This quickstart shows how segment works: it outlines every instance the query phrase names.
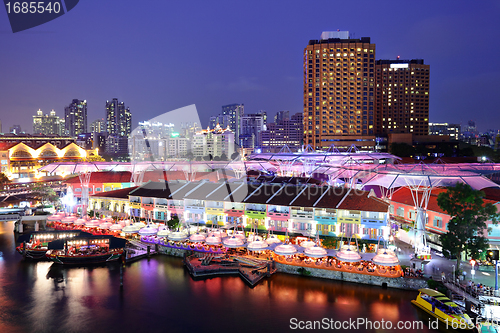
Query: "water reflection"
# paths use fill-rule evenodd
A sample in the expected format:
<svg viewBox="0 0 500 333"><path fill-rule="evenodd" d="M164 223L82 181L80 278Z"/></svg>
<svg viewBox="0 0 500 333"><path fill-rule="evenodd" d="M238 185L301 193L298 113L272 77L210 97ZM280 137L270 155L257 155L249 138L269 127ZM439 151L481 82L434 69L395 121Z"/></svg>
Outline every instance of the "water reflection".
<svg viewBox="0 0 500 333"><path fill-rule="evenodd" d="M289 330L290 318L297 318L301 320L321 320L326 317L338 320L361 317L371 320L385 319L395 322L399 320L418 320L418 311L410 305L410 300L416 296L415 292L379 288L342 282L279 274L275 275L253 288L248 287L239 277L229 276L204 280L193 280L184 268L181 259L162 256L136 262L126 267L123 274L124 288L120 289L120 265L116 263L97 267L64 267L47 262L35 262L23 261L21 256L13 252L14 245L11 225L0 221L0 249L4 254L5 261L0 261L0 308L4 311L0 316L0 332L101 332L105 331L136 332L184 332L188 331L209 332L237 331L242 332L268 331L279 332Z"/></svg>

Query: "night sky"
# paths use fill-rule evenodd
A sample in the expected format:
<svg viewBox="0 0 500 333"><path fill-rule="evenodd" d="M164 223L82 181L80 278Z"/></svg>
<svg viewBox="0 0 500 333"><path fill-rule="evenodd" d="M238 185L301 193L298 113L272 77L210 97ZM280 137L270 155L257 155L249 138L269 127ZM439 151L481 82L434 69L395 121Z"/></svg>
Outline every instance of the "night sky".
<svg viewBox="0 0 500 333"><path fill-rule="evenodd" d="M79 4L68 13L50 22L22 32L12 33L5 9L0 9L0 119L5 133L14 124L20 124L23 130L32 132L32 117L40 107L46 114L53 108L60 117L73 98L86 99L88 103L88 122L104 117L105 101L117 97L131 108L134 123L152 118L168 111L195 103L202 123L206 125L209 116L219 113L223 104L244 103L246 114L266 110L270 116L281 110L302 113L302 74L303 50L310 39L319 39L322 30L349 30L355 38L368 37L376 44L376 59L395 59L398 55L403 59L423 58L430 67L430 121L462 123L475 119L479 130L500 129L499 105L500 87L500 1L444 1L440 0L422 1L238 1L114 1L80 0Z"/></svg>

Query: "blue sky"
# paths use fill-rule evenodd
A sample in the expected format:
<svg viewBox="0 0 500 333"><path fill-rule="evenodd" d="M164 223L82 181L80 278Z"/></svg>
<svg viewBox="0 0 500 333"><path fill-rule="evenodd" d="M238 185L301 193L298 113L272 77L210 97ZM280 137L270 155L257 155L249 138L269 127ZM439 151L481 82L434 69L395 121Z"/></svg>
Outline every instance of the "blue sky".
<svg viewBox="0 0 500 333"><path fill-rule="evenodd" d="M430 94L430 121L464 122L474 118L480 130L500 129L499 105L500 45L500 2L491 0L478 2L468 1L313 1L108 1L82 0L72 11L46 24L15 34L11 31L5 10L0 10L0 117L4 131L17 122L29 133L32 129L32 116L40 107L45 113L53 109L62 117L65 105L75 98L87 100L89 121L104 117L105 101L117 97L131 107L134 123L194 103L204 125L210 115L219 113L223 104L244 103L247 114L265 109L271 116L283 109L302 113L302 52L310 39L318 39L323 30L349 30L355 38L368 37L376 43L376 59L393 59L399 55L403 59L423 58L431 67Z"/></svg>

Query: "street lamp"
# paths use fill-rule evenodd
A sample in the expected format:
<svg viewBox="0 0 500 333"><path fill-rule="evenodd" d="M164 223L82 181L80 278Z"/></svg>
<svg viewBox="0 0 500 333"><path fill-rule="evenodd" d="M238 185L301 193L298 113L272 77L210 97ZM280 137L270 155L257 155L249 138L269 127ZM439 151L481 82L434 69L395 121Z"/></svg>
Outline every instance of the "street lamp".
<svg viewBox="0 0 500 333"><path fill-rule="evenodd" d="M474 269L476 261L473 258L472 260L471 258L470 263L472 267L471 272L472 277L472 281L473 281L475 273L475 269Z"/></svg>

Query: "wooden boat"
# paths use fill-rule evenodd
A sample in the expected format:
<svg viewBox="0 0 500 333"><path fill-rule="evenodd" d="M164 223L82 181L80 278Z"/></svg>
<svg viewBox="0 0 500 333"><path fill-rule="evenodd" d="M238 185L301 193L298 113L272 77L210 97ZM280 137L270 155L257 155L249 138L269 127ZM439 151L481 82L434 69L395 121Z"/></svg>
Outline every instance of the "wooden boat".
<svg viewBox="0 0 500 333"><path fill-rule="evenodd" d="M35 260L46 259L46 253L48 250L48 243L55 240L62 239L67 239L72 238L78 236L87 235L91 235L91 234L77 230L54 230L52 231L43 231L33 232L19 236L16 242L21 244L15 248L17 251L26 258Z"/></svg>
<svg viewBox="0 0 500 333"><path fill-rule="evenodd" d="M58 264L71 265L99 264L108 262L117 261L124 253L126 243L125 239L107 235L91 235L89 236L80 236L70 239L53 241L48 244L49 249L46 254L49 259Z"/></svg>
<svg viewBox="0 0 500 333"><path fill-rule="evenodd" d="M424 288L419 289L419 294L416 299L411 301L413 304L426 312L430 315L436 318L449 329L471 330L475 330L476 327L470 317L462 312L458 305L451 300L445 295L435 290Z"/></svg>

